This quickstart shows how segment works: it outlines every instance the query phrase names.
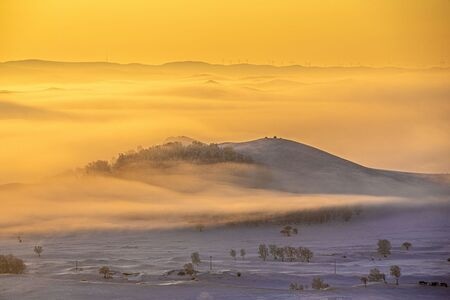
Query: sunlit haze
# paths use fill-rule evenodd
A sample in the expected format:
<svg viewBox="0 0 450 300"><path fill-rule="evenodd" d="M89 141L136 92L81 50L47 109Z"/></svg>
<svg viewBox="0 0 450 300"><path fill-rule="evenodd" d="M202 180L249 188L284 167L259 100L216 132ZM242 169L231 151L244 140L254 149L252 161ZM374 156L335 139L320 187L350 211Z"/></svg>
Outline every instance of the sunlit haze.
<svg viewBox="0 0 450 300"><path fill-rule="evenodd" d="M28 0L1 0L0 5L0 61L34 58L63 61L110 61L126 63L135 62L156 64L184 60L198 60L214 63L246 63L286 65L291 64L307 64L325 66L336 65L405 66L414 67L449 66L450 54L450 19L448 15L450 4L448 0L401 0L397 1L385 0L368 1L356 0L335 1L295 0L280 1L272 0L262 2L254 0L244 1L173 0L159 1L131 0L127 1L107 0L88 1Z"/></svg>

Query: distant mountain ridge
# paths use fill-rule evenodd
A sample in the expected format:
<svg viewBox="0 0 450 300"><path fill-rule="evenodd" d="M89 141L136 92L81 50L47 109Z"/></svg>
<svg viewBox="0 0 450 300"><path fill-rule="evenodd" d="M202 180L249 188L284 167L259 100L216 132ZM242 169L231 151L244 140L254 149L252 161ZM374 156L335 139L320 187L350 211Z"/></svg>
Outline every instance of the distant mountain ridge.
<svg viewBox="0 0 450 300"><path fill-rule="evenodd" d="M85 66L123 67L150 68L157 69L168 69L179 68L186 69L193 68L197 70L206 69L215 69L219 68L224 69L234 69L238 68L243 69L254 69L265 70L269 69L274 70L288 70L292 71L313 70L330 70L334 69L339 70L418 70L441 69L450 69L443 67L413 68L386 66L377 67L373 66L341 66L337 65L325 66L307 66L299 64L282 65L264 64L238 63L223 64L211 63L200 61L177 61L160 64L130 63L121 63L105 61L81 61L77 62L65 61L58 61L35 59L26 59L24 60L6 61L0 62L0 66L19 66L23 67L30 66L47 66L52 67L63 66L68 67Z"/></svg>

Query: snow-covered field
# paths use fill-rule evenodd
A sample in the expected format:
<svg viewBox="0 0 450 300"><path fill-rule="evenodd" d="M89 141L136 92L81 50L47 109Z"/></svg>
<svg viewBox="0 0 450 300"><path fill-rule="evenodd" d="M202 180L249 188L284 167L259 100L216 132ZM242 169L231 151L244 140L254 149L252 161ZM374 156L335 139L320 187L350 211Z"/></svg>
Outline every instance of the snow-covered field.
<svg viewBox="0 0 450 300"><path fill-rule="evenodd" d="M140 231L118 231L82 232L53 235L24 235L22 244L13 236L0 238L0 253L13 253L27 263L27 273L23 275L0 275L0 299L214 299L450 299L450 289L443 287L419 286L418 281L436 281L450 283L450 224L448 209L424 209L382 216L365 213L349 222L336 222L324 224L298 226L300 234L287 237L280 235L280 226L207 228L202 232L191 229ZM257 248L259 243L308 247L315 253L311 263L274 261L270 258L264 262L258 257ZM191 280L188 276L166 275L168 271L181 269L184 264L190 261L190 253L198 251L202 260L196 280ZM387 275L387 283L370 283L365 288L360 281L360 276L366 276L375 266ZM378 239L389 239L392 244L392 255L382 260L375 255ZM317 275L330 285L330 289L319 291L311 289L311 279ZM394 278L388 274L390 265L401 266L400 285L396 287ZM115 272L112 279L104 279L98 273L99 267L107 265ZM308 289L301 291L291 291L288 286L292 282L308 285ZM44 251L40 258L32 252L35 244L43 245ZM412 242L412 248L408 251L401 249L401 244L406 241ZM236 249L238 254L236 261L229 254L230 249ZM240 257L239 252L242 247L247 253L244 260ZM209 270L209 259L212 255L212 271ZM139 273L127 277L122 273ZM74 269L76 260L81 270Z"/></svg>

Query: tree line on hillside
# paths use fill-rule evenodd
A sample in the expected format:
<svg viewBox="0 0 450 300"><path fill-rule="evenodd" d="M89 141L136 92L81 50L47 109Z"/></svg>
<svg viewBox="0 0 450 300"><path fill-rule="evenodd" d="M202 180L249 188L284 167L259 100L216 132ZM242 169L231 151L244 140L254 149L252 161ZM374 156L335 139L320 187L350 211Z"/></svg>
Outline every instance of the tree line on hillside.
<svg viewBox="0 0 450 300"><path fill-rule="evenodd" d="M116 159L111 162L103 160L99 160L91 162L83 168L86 174L107 174L120 169L137 164L145 163L149 163L154 167L163 167L165 163L182 161L197 164L209 164L229 162L242 163L253 163L252 159L248 156L237 152L231 147L221 147L216 144L207 144L195 141L188 145L184 145L178 142L171 142L166 144L153 146L146 148L140 148L124 153L120 153Z"/></svg>
<svg viewBox="0 0 450 300"><path fill-rule="evenodd" d="M288 226L292 224L303 224L305 225L326 223L334 221L338 221L349 222L353 217L361 214L362 210L360 207L337 207L326 207L314 209L309 209L277 214L275 215L262 215L252 219L226 222L225 225L230 226L252 226L269 225L273 224L277 225ZM287 232L287 231L279 232L285 235L289 236L293 234L298 234L294 231Z"/></svg>

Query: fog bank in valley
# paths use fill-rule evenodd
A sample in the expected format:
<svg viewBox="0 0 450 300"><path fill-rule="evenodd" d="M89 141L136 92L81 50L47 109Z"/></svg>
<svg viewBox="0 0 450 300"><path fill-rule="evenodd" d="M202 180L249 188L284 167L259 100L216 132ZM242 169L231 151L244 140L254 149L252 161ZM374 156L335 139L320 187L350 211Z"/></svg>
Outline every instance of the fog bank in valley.
<svg viewBox="0 0 450 300"><path fill-rule="evenodd" d="M175 172L153 176L146 174L148 178L154 177L154 183L150 178L146 182L99 176L67 176L50 179L33 184L1 186L0 190L2 217L0 221L0 235L13 235L18 233L108 229L138 229L192 227L199 223L210 226L233 222L245 221L300 211L339 207L360 207L386 205L416 206L428 201L427 207L440 203L446 203L444 199L408 199L396 197L382 197L347 195L303 195L279 192L235 185L232 180L218 180L212 175L215 171L225 177L234 176L214 169L205 177L183 173L187 167L183 167Z"/></svg>

